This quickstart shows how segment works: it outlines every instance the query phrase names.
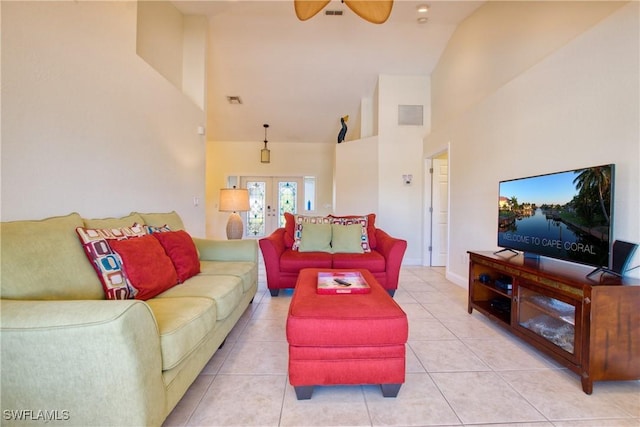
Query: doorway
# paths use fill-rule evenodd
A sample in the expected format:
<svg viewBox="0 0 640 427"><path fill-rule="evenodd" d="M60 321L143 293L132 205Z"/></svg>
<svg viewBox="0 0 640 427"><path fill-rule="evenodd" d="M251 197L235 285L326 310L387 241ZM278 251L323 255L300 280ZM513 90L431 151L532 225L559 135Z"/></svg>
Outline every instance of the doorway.
<svg viewBox="0 0 640 427"><path fill-rule="evenodd" d="M448 186L449 176L449 165L448 152L444 152L430 159L431 164L429 169L431 178L430 188L431 198L430 196L431 205L429 210L430 214L430 235L428 249L430 266L446 266L448 255L448 224L449 190Z"/></svg>
<svg viewBox="0 0 640 427"><path fill-rule="evenodd" d="M246 225L244 234L246 238L261 238L269 235L276 229L285 225L285 213L295 214L303 210L304 196L303 177L297 177L245 176L240 178L240 186L249 190L250 211L243 213L243 220Z"/></svg>

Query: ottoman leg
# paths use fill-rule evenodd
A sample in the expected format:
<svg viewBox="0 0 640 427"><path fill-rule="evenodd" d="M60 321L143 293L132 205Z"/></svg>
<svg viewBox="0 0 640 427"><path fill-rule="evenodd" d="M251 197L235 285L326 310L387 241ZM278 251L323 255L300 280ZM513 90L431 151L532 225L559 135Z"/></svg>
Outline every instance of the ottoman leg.
<svg viewBox="0 0 640 427"><path fill-rule="evenodd" d="M397 397L399 391L402 384L381 384L381 388L383 396L384 397Z"/></svg>
<svg viewBox="0 0 640 427"><path fill-rule="evenodd" d="M294 386L295 392L296 392L296 396L298 400L306 400L311 399L314 387L315 386Z"/></svg>
<svg viewBox="0 0 640 427"><path fill-rule="evenodd" d="M277 297L279 293L279 289L270 289L270 293L272 297Z"/></svg>

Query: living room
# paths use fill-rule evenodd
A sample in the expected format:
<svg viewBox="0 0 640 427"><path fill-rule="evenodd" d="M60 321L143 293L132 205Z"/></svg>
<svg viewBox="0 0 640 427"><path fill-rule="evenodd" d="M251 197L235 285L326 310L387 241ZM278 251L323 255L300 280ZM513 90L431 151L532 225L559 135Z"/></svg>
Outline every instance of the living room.
<svg viewBox="0 0 640 427"><path fill-rule="evenodd" d="M546 27L544 14L530 2L488 2L461 24L451 37L429 80L428 127L409 151L400 153L382 140L375 187L378 226L409 242L406 264L423 264L429 233L422 206L430 196L424 173L425 162L446 152L450 163L448 260L445 270L446 279L466 288L468 269L467 250L495 250L497 183L501 180L609 163L616 163L615 238L640 242L640 173L639 6L637 2L597 2L543 3L544 12L565 18L567 26ZM262 143L261 123L246 124L256 128L257 139L233 144L208 140L196 130L207 123L203 104L187 96L136 54L137 2L1 2L2 21L2 221L37 219L77 212L86 217L120 217L132 211L151 212L178 211L192 236L223 238L227 214L217 212L218 192L229 175L312 175L318 177L321 214L333 211L334 142L297 144L269 140L273 162L265 168L258 156ZM495 24L526 12L531 21L502 27ZM407 188L400 178L410 168L414 175L413 185ZM578 7L589 18L571 19L575 12ZM636 254L631 265L640 264L640 254ZM639 278L639 268L629 274Z"/></svg>
<svg viewBox="0 0 640 427"><path fill-rule="evenodd" d="M318 176L318 206L332 211L333 144L269 143L274 155L271 165L260 164L257 157L262 137L261 123L253 124L260 139L232 145L206 139L194 130L208 122L202 108L182 94L136 55L136 3L77 3L11 3L3 4L3 220L34 219L77 211L88 217L115 216L133 211L179 211L189 231L198 236L224 237L225 214L217 211L218 189L226 186L226 175L309 175ZM466 250L495 248L495 199L499 180L608 163L616 163L615 238L639 242L640 237L635 208L640 204L638 186L636 61L634 3L596 8L591 1L583 5L587 17L569 29L556 25L555 32L544 26L545 38L536 33L539 20L519 29L507 27L487 39L479 38L475 28L519 11L503 2L482 6L456 30L431 77L430 131L423 135L422 149L398 150L382 141L376 189L378 223L391 234L409 240L406 259L421 264L429 237L422 206L430 196L423 174L425 160L447 151L450 163L448 277L463 285L467 276ZM413 186L404 186L401 175L414 171ZM544 20L544 9L528 16ZM572 16L571 11L558 8L554 13ZM630 34L621 34L621 28L629 28ZM466 64L476 57L473 68Z"/></svg>

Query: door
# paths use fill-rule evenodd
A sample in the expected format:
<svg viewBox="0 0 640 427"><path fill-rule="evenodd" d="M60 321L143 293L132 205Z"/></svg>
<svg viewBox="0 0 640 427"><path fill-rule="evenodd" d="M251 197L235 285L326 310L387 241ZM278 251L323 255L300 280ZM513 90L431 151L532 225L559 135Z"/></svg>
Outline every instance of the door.
<svg viewBox="0 0 640 427"><path fill-rule="evenodd" d="M520 281L516 287L516 316L513 325L515 329L529 337L535 342L549 349L574 363L579 365L581 360L581 333L582 305L581 300L575 300L564 295L557 294L549 289L539 287L534 283Z"/></svg>
<svg viewBox="0 0 640 427"><path fill-rule="evenodd" d="M445 155L444 157L433 158L432 191L432 225L431 254L431 266L445 266L446 264L448 249L448 160Z"/></svg>
<svg viewBox="0 0 640 427"><path fill-rule="evenodd" d="M284 213L297 213L303 209L303 179L299 177L241 177L241 187L249 190L250 211L244 213L245 231L245 237L261 238L270 234L276 229L285 225Z"/></svg>

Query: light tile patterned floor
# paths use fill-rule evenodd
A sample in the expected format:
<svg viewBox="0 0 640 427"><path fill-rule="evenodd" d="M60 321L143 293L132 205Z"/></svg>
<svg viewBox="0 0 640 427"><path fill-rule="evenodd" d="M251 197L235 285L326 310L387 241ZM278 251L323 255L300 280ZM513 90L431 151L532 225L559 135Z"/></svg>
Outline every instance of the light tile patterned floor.
<svg viewBox="0 0 640 427"><path fill-rule="evenodd" d="M467 290L445 280L443 268L402 267L400 285L394 297L408 315L410 332L407 348L406 379L397 398L383 398L378 386L348 386L316 387L311 400L298 401L287 379L287 345L285 333L286 315L292 293L287 290L274 299L269 294L261 271L258 294L228 338L224 347L218 351L165 422L164 426L425 426L495 425L579 427L640 426L640 381L595 383L593 395L582 393L579 377L556 363L475 312L470 316L466 310Z"/></svg>

